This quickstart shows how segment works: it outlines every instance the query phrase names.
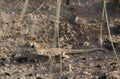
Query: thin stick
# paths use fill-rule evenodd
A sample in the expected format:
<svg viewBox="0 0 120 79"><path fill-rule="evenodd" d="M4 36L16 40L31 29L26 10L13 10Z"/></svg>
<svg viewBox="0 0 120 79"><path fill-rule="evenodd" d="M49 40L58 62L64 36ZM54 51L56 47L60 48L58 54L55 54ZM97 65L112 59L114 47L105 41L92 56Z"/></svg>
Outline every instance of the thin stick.
<svg viewBox="0 0 120 79"><path fill-rule="evenodd" d="M56 31L56 37L58 40L58 46L60 49L60 45L59 34L59 23L60 11L61 4L62 0L57 0L57 4L56 15L56 21L55 25ZM63 54L60 54L60 79L62 79L62 56L61 55Z"/></svg>
<svg viewBox="0 0 120 79"><path fill-rule="evenodd" d="M59 34L59 24L60 10L62 0L57 0L57 4L56 2L57 6L56 11L56 20L55 24L54 33L53 40L54 38L53 45L53 46L51 47L56 48L58 44L58 47L60 47ZM52 79L52 75L53 65L54 57L51 58L50 69L49 73L50 75L50 79ZM62 74L62 59L60 55L60 78ZM58 42L58 43L57 44L57 42ZM54 53L54 50L53 51Z"/></svg>
<svg viewBox="0 0 120 79"><path fill-rule="evenodd" d="M103 1L103 7L102 18L100 24L100 36L99 40L101 48L103 47L103 37L102 39L103 35L103 26L102 28L104 20L105 13L104 15L105 11L105 6Z"/></svg>
<svg viewBox="0 0 120 79"><path fill-rule="evenodd" d="M39 4L41 5L34 11L25 15L26 16L30 14L32 14L39 11L43 6L46 2L48 0L45 0L41 3L43 4Z"/></svg>
<svg viewBox="0 0 120 79"><path fill-rule="evenodd" d="M118 66L120 67L119 59L116 52L113 42L110 30L110 28L108 20L107 10L106 5L106 1L104 0L105 11L105 15L107 26L109 36L110 40L113 50L114 53L117 60Z"/></svg>
<svg viewBox="0 0 120 79"><path fill-rule="evenodd" d="M25 2L22 10L20 15L19 20L22 21L26 12L27 7L29 2L29 0L25 0Z"/></svg>

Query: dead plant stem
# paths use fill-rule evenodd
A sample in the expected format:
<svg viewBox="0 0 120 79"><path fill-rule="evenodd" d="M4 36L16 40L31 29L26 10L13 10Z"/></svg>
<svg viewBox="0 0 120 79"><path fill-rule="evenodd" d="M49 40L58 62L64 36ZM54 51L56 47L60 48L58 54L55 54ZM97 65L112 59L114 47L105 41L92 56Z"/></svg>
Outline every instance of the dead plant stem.
<svg viewBox="0 0 120 79"><path fill-rule="evenodd" d="M106 0L104 0L104 6L105 12L104 10L105 14L105 15L107 26L109 37L112 47L114 53L117 60L118 66L120 67L119 59L116 52L113 42L112 36L111 35L109 23L108 18L107 11Z"/></svg>

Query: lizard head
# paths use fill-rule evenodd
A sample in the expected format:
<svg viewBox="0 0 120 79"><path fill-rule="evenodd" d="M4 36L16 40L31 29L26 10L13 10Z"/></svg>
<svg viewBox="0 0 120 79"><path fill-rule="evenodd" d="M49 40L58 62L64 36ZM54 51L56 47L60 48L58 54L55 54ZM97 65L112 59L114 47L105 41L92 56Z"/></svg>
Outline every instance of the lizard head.
<svg viewBox="0 0 120 79"><path fill-rule="evenodd" d="M41 49L43 47L41 46L37 43L34 41L29 41L29 43L30 47L35 49L36 50Z"/></svg>
<svg viewBox="0 0 120 79"><path fill-rule="evenodd" d="M48 53L47 55L45 48L44 50L43 47L34 41L29 41L29 46L34 49L34 50L33 54L46 55L47 57Z"/></svg>

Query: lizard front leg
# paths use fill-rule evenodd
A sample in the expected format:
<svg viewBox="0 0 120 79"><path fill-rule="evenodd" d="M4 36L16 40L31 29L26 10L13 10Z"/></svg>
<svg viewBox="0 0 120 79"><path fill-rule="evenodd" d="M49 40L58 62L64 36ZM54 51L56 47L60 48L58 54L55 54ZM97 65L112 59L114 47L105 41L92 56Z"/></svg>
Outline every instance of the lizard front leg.
<svg viewBox="0 0 120 79"><path fill-rule="evenodd" d="M51 59L51 55L49 54L48 53L48 58L46 62L45 63L45 64L49 63Z"/></svg>
<svg viewBox="0 0 120 79"><path fill-rule="evenodd" d="M50 54L48 54L48 59L46 63L50 63L51 61L55 62L53 58L51 57L55 57ZM52 61L52 59L53 59L53 60Z"/></svg>

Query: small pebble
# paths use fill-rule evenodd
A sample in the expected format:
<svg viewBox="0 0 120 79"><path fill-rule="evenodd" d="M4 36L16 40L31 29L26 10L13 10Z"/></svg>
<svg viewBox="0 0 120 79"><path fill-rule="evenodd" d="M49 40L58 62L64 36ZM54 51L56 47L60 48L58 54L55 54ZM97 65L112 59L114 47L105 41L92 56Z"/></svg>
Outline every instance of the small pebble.
<svg viewBox="0 0 120 79"><path fill-rule="evenodd" d="M38 73L36 76L36 79L42 79Z"/></svg>
<svg viewBox="0 0 120 79"><path fill-rule="evenodd" d="M89 46L91 44L89 42L85 41L83 44L83 46Z"/></svg>
<svg viewBox="0 0 120 79"><path fill-rule="evenodd" d="M82 72L86 75L87 75L91 74L87 71L84 71Z"/></svg>
<svg viewBox="0 0 120 79"><path fill-rule="evenodd" d="M96 64L92 62L93 63L88 64L92 67L95 67Z"/></svg>

